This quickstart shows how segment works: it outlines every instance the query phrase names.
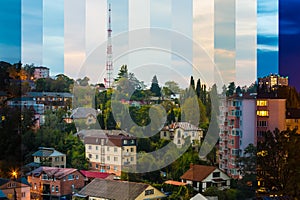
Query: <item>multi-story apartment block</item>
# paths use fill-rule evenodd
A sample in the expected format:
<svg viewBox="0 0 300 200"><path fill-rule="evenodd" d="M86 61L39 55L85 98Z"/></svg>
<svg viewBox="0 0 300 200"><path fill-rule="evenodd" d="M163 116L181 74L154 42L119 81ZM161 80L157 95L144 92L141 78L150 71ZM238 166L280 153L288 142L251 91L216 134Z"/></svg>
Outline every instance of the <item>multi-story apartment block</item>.
<svg viewBox="0 0 300 200"><path fill-rule="evenodd" d="M26 96L34 98L37 104L44 104L45 110L56 110L60 108L63 108L70 109L72 101L73 96L71 93L59 92L28 92L26 95Z"/></svg>
<svg viewBox="0 0 300 200"><path fill-rule="evenodd" d="M33 76L34 74L34 79L47 78L49 78L49 68L41 66L39 67L34 67L34 71Z"/></svg>
<svg viewBox="0 0 300 200"><path fill-rule="evenodd" d="M220 109L220 130L219 137L220 135L219 149L220 153L219 158L219 168L223 170L233 178L239 178L239 164L237 159L239 156L243 156L244 150L251 143L256 146L258 142L262 140L264 132L269 130L272 131L276 128L280 130L285 130L286 127L285 122L285 117L286 109L285 105L286 99L268 99L258 98L254 93L253 95L247 94L242 94L240 95L234 95L221 100Z"/></svg>
<svg viewBox="0 0 300 200"><path fill-rule="evenodd" d="M276 87L284 86L288 86L288 77L283 77L279 75L275 74L269 74L271 75L262 78L258 78L258 84L259 88L264 87L268 88L269 91L272 90L276 89Z"/></svg>
<svg viewBox="0 0 300 200"><path fill-rule="evenodd" d="M258 98L256 102L257 106L256 115L257 113L257 141L261 141L263 138L263 133L267 131L273 131L277 128L280 130L285 130L286 128L285 120L286 116L286 99L270 99Z"/></svg>
<svg viewBox="0 0 300 200"><path fill-rule="evenodd" d="M45 167L40 167L32 171L27 174L27 179L31 186L31 199L39 199L48 200L71 199L71 195L77 191L84 187L85 182L85 178L79 170L71 168L67 168Z"/></svg>
<svg viewBox="0 0 300 200"><path fill-rule="evenodd" d="M127 135L122 134L118 135L100 134L99 135L87 136L84 137L85 150L86 156L90 162L90 168L93 170L98 170L102 172L112 173L120 177L122 169L130 167L131 168L136 167L136 163L137 141L135 137Z"/></svg>
<svg viewBox="0 0 300 200"><path fill-rule="evenodd" d="M36 98L30 97L20 97L18 98L14 98L7 101L7 106L10 107L16 107L22 110L26 108L29 109L33 109L34 111L36 126L37 127L38 127L43 124L44 124L44 111L45 109L43 104L38 104L35 99Z"/></svg>
<svg viewBox="0 0 300 200"><path fill-rule="evenodd" d="M220 138L219 147L219 168L224 171L233 178L239 178L238 165L238 157L243 154L244 149L251 143L256 145L256 101L255 96L250 95L242 96L237 95L224 99L222 99L220 105L220 130L219 134Z"/></svg>
<svg viewBox="0 0 300 200"><path fill-rule="evenodd" d="M185 143L185 139L190 136L191 144L194 146L199 145L201 142L202 137L203 139L203 129L199 128L194 125L187 122L176 122L164 127L160 132L160 137L161 139L172 140L178 146L176 147L181 147Z"/></svg>

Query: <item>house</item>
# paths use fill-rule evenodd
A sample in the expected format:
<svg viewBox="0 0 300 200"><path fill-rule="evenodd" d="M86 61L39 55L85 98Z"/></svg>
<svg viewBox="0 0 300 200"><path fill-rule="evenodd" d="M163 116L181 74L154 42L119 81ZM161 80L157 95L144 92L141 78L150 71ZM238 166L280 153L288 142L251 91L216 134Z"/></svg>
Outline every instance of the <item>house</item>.
<svg viewBox="0 0 300 200"><path fill-rule="evenodd" d="M27 179L31 186L31 199L41 199L45 200L52 199L52 200L57 199L71 199L71 195L77 191L78 191L84 187L85 179L84 175L80 171L76 169L70 168L44 167L40 167L32 171L27 174Z"/></svg>
<svg viewBox="0 0 300 200"><path fill-rule="evenodd" d="M129 168L134 169L136 166L137 140L136 137L128 135L122 134L116 135L112 134L104 133L99 130L97 135L84 136L85 152L86 156L90 162L90 170L98 170L102 172L112 173L120 177L122 169Z"/></svg>
<svg viewBox="0 0 300 200"><path fill-rule="evenodd" d="M194 147L200 144L203 137L203 130L192 124L188 122L176 122L164 127L160 132L160 137L161 139L172 140L178 146L176 147L181 147L184 145L186 138L190 138L191 143Z"/></svg>
<svg viewBox="0 0 300 200"><path fill-rule="evenodd" d="M39 147L39 150L32 154L32 155L34 159L34 163L36 163L40 165L41 166L57 167L61 168L65 168L66 166L66 154L64 154L58 151L53 148L41 147Z"/></svg>
<svg viewBox="0 0 300 200"><path fill-rule="evenodd" d="M97 199L108 200L112 199L117 200L132 200L153 199L161 199L165 197L165 195L157 189L150 185L149 184L132 182L122 181L109 180L99 179L95 179L81 190L75 196L83 197L89 200Z"/></svg>
<svg viewBox="0 0 300 200"><path fill-rule="evenodd" d="M71 116L70 114L70 119L76 123L77 129L79 126L81 130L82 129L89 127L91 125L96 123L97 121L97 119L98 111L93 108L92 108L79 107L73 110L72 111Z"/></svg>
<svg viewBox="0 0 300 200"><path fill-rule="evenodd" d="M4 179L0 178L0 191L5 195L4 199L6 198L10 200L30 200L30 185L25 178L15 179ZM3 196L4 195L0 195L1 196Z"/></svg>
<svg viewBox="0 0 300 200"><path fill-rule="evenodd" d="M197 191L199 192L203 192L208 188L212 186L215 186L221 190L230 188L230 177L225 173L216 167L215 166L195 165L191 164L189 170L187 171L180 177L182 182L189 184Z"/></svg>

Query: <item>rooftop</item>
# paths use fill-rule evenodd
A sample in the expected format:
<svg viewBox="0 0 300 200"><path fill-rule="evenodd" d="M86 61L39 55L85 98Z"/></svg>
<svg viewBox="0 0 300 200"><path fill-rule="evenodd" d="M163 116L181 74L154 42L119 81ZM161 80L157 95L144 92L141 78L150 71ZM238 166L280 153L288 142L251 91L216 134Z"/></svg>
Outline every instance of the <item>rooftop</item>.
<svg viewBox="0 0 300 200"><path fill-rule="evenodd" d="M217 167L213 166L197 165L192 165L190 169L183 174L180 178L182 179L195 181L199 181L199 182L203 180L211 174Z"/></svg>
<svg viewBox="0 0 300 200"><path fill-rule="evenodd" d="M148 184L131 182L123 181L118 181L99 179L94 179L94 180L83 188L79 193L79 195L109 199L114 199L131 200L135 199L149 186Z"/></svg>
<svg viewBox="0 0 300 200"><path fill-rule="evenodd" d="M79 119L86 118L90 115L93 115L96 119L98 112L94 108L90 108L80 107L78 108L77 108L73 110L72 109L72 113L70 117L74 119Z"/></svg>
<svg viewBox="0 0 300 200"><path fill-rule="evenodd" d="M41 147L39 147L39 150L32 154L32 156L43 157L53 157L60 156L64 156L66 155L58 151L53 148Z"/></svg>
<svg viewBox="0 0 300 200"><path fill-rule="evenodd" d="M32 175L38 177L43 173L47 174L47 175L52 177L52 176L58 179L60 179L68 175L77 171L79 170L72 168L66 168L48 167L44 167L42 166L28 173L27 175Z"/></svg>

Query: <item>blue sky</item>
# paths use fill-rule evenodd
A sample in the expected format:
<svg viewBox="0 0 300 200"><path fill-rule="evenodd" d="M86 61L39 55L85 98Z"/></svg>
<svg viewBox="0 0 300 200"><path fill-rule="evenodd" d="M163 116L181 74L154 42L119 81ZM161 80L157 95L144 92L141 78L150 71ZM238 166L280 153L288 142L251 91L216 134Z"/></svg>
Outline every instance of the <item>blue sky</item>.
<svg viewBox="0 0 300 200"><path fill-rule="evenodd" d="M17 62L21 60L25 63L33 63L50 67L52 75L63 72L74 78L90 73L94 81L102 81L105 74L105 55L107 16L106 17L108 3L112 4L112 24L113 34L115 38L113 50L116 59L115 66L115 75L121 64L128 64L130 69L141 79L149 83L155 73L162 84L168 80L176 80L180 73L180 84L184 85L188 82L189 76L193 74L198 78L206 79L207 83L217 82L216 77L216 71L222 75L222 82L236 81L239 85L248 85L255 80L257 75L262 76L285 71L279 69L279 39L278 0L254 1L250 0L238 1L231 0L227 2L215 0L215 6L208 0L188 0L184 2L167 0L163 1L155 0L65 0L41 1L29 0L25 1L17 0L2 0L0 4L0 26L4 27L0 33L0 59L10 62ZM286 20L280 20L281 34L288 35L298 33L298 29L293 26L294 17L287 14ZM152 42L160 42L153 46L157 49L128 52L130 48L136 45L150 46ZM129 34L138 28L146 28L146 30ZM284 14L288 12L294 6L286 6ZM156 29L149 32L148 28L161 28L162 32ZM284 52L289 50L281 42L281 48L285 48ZM164 36L158 34L169 34L169 38ZM134 37L142 37L140 40ZM293 0L287 2L298 2ZM286 42L289 37L285 37Z"/></svg>

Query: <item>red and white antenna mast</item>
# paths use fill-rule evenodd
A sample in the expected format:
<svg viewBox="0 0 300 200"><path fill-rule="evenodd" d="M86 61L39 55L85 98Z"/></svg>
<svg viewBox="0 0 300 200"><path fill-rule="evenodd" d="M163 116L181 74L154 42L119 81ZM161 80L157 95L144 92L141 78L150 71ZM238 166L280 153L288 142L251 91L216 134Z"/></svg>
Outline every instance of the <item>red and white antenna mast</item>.
<svg viewBox="0 0 300 200"><path fill-rule="evenodd" d="M107 32L108 36L107 41L107 50L106 67L106 73L105 84L106 88L110 88L112 87L113 79L113 61L112 50L111 35L112 31L111 26L111 6L109 3L108 16L108 27Z"/></svg>

